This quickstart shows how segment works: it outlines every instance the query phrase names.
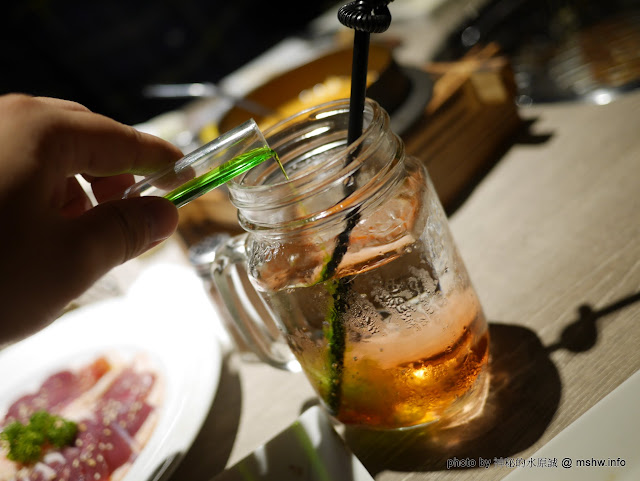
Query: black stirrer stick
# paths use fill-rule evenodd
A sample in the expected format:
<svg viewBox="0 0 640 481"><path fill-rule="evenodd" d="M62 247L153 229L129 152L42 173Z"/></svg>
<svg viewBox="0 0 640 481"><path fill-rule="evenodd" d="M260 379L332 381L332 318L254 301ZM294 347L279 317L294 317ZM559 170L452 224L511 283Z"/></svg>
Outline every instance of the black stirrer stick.
<svg viewBox="0 0 640 481"><path fill-rule="evenodd" d="M348 123L347 144L351 145L363 134L364 108L366 95L370 33L377 33L385 31L390 26L391 16L386 4L393 0L358 0L342 7L338 13L338 18L341 23L355 30L354 37L349 119ZM349 291L352 276L345 276L334 282L332 286L332 304L329 309L328 316L329 329L327 334L329 351L329 389L327 400L330 410L337 416L341 404L342 384L346 335L343 316L347 306L347 295ZM346 225L343 231L338 235L335 249L321 276L322 281L331 279L347 250L351 232L360 220L359 208L355 207L346 216ZM352 194L356 187L355 182L349 182L345 188L345 198ZM349 162L357 155L357 150L350 155Z"/></svg>
<svg viewBox="0 0 640 481"><path fill-rule="evenodd" d="M350 105L347 142L349 145L356 141L362 134L363 126L363 117L366 94L369 50L370 36L369 32L356 30L354 36L354 43L352 63L352 73L351 84Z"/></svg>

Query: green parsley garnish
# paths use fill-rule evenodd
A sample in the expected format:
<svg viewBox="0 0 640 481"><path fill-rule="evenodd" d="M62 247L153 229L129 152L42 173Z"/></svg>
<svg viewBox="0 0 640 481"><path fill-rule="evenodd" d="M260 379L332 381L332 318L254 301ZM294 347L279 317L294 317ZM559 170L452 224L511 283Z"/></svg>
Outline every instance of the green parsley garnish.
<svg viewBox="0 0 640 481"><path fill-rule="evenodd" d="M18 421L13 422L6 426L0 434L0 441L8 447L7 459L25 464L29 464L38 461L47 447L52 446L59 448L73 443L77 433L77 427L76 423L66 420L59 416L53 415L45 411L37 411L30 418L29 423L25 425Z"/></svg>

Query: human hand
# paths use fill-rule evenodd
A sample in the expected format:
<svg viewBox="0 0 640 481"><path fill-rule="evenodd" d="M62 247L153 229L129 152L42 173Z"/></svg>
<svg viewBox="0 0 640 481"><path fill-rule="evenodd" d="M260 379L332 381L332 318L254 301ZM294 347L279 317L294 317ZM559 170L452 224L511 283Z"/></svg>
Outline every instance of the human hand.
<svg viewBox="0 0 640 481"><path fill-rule="evenodd" d="M172 234L177 226L177 209L166 199L149 197L121 200L122 192L134 182L133 174L147 174L177 160L183 154L169 143L97 114L76 103L56 99L36 98L20 95L0 96L0 296L0 344L27 336L56 318L64 307L113 267L142 253ZM75 176L80 173L91 183L98 205L93 207Z"/></svg>

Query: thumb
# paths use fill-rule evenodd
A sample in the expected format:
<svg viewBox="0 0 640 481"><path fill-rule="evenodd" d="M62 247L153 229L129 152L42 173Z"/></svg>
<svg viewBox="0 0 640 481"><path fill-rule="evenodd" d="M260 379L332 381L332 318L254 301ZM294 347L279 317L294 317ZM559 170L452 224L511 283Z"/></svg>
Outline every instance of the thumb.
<svg viewBox="0 0 640 481"><path fill-rule="evenodd" d="M138 255L169 236L176 229L178 218L177 210L171 202L159 197L144 197L109 202L99 205L72 219L64 219L57 230L52 226L45 244L35 235L30 235L21 241L34 260L25 268L16 267L16 261L0 267L3 276L8 267L8 278L12 280L0 290L0 324L8 320L7 329L0 329L0 345L7 340L7 331L9 340L22 338L40 328L55 318L68 303L78 296L112 268ZM38 302L33 302L33 292L38 292ZM18 247L14 247L18 252L17 259L21 259ZM38 249L33 249L34 242Z"/></svg>
<svg viewBox="0 0 640 481"><path fill-rule="evenodd" d="M82 270L95 280L112 268L137 256L171 235L177 227L178 215L176 207L166 199L152 196L112 201L97 205L74 220L74 235L71 241L75 246L76 260L83 265Z"/></svg>

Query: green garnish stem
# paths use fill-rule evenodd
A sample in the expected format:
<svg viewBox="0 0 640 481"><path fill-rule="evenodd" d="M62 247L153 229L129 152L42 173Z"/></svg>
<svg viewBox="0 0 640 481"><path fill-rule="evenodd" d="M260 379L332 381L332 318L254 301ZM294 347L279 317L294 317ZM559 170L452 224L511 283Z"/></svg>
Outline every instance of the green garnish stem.
<svg viewBox="0 0 640 481"><path fill-rule="evenodd" d="M344 357L346 338L345 321L344 317L347 305L347 298L349 291L350 278L343 278L336 280L330 280L327 284L327 288L331 296L330 303L327 314L328 329L326 335L329 351L328 355L329 367L329 382L327 400L328 406L331 412L337 416L341 405L343 371L344 369Z"/></svg>

